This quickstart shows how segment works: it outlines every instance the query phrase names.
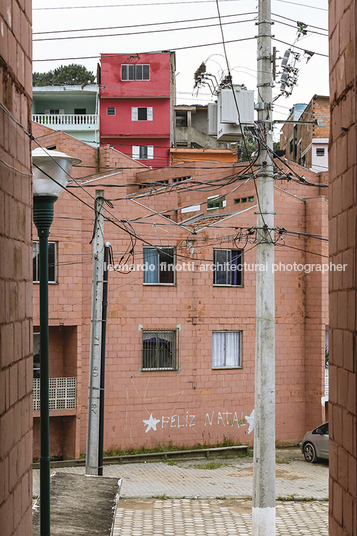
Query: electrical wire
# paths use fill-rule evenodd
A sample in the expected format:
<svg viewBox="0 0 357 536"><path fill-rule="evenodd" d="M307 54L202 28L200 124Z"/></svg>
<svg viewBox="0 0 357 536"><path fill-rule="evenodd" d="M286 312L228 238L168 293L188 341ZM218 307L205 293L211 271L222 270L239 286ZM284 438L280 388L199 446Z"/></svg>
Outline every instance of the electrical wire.
<svg viewBox="0 0 357 536"><path fill-rule="evenodd" d="M208 24L196 26L173 28L158 29L152 30L145 30L125 33L115 34L91 35L68 36L62 37L53 37L37 38L33 39L33 42L51 41L81 39L103 38L108 37L123 37L135 35L144 35L154 33L158 33L179 31L196 30L204 28L209 28L218 26L222 23L211 23L213 24ZM254 22L255 19L247 19L249 20L228 21L224 22L224 25L228 25L237 24L248 22ZM160 24L176 24L176 22L172 22L170 23L156 23L150 24L156 26ZM209 17L209 19L213 19L217 17ZM120 28L128 28L124 26L125 27L117 27ZM66 30L67 32L71 32L71 30ZM228 16L234 16L233 14Z"/></svg>
<svg viewBox="0 0 357 536"><path fill-rule="evenodd" d="M88 59L100 59L100 55L96 55L92 56L83 56L60 58L33 59L33 63L39 62L66 61L70 61ZM177 47L170 48L170 51L188 50L189 49L209 47L221 45L223 43L222 42L216 42L185 46ZM253 36L240 39L226 40L226 44L231 43L235 43L248 41L257 39ZM146 51L142 51L138 54L154 54L161 53L161 50L151 50ZM114 53L112 54L106 54L107 57L111 55L115 56L118 55Z"/></svg>
<svg viewBox="0 0 357 536"><path fill-rule="evenodd" d="M63 7L61 6L53 7L37 8L33 8L33 11L58 10L80 9L105 8L112 8L135 7L160 6L167 5L171 6L184 4L188 5L195 4L213 3L216 0L190 0L188 1L179 1L161 2L147 3L127 4L105 5L94 6L90 5L76 6L67 6ZM244 0L220 0L223 2L233 2L242 1Z"/></svg>

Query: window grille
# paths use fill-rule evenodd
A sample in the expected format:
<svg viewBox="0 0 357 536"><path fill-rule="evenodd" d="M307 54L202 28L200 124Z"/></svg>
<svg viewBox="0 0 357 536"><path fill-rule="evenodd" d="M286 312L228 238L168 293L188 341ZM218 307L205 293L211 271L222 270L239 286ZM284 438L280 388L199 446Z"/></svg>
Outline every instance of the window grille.
<svg viewBox="0 0 357 536"><path fill-rule="evenodd" d="M174 370L177 368L176 363L176 331L172 330L152 330L148 331L143 331L142 342L143 340L143 370Z"/></svg>

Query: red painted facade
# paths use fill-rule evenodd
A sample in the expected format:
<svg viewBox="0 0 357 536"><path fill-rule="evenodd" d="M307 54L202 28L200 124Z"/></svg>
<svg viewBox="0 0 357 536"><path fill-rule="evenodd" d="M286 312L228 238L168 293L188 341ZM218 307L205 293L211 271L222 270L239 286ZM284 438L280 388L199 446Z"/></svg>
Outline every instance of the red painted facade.
<svg viewBox="0 0 357 536"><path fill-rule="evenodd" d="M172 100L174 93L174 55L169 52L146 54L131 56L127 54L101 54L100 104L100 140L102 145L109 144L122 153L137 160L150 167L162 167L169 164L170 134Z"/></svg>

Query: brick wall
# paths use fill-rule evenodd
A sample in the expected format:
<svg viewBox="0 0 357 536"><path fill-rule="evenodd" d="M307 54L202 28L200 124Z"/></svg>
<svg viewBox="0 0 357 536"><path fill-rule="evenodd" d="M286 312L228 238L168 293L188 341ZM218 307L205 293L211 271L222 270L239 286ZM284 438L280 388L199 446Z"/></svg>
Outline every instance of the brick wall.
<svg viewBox="0 0 357 536"><path fill-rule="evenodd" d="M329 97L325 96L314 95L295 125L291 124L284 125L281 130L280 141L280 149L286 151L286 157L295 162L299 162L305 155L305 166L311 169L312 161L312 155L311 144L313 139L320 138L328 138L330 129L329 104ZM304 121L312 121L318 119L323 119L324 126L305 124L300 124ZM295 152L293 146L296 145ZM293 118L292 114L289 119Z"/></svg>
<svg viewBox="0 0 357 536"><path fill-rule="evenodd" d="M29 138L0 106L0 249L1 253L0 270L0 430L0 515L2 536L20 535L32 535L32 361L32 281L31 252L32 188ZM0 3L0 102L26 130L30 131L31 93L31 2L12 1Z"/></svg>
<svg viewBox="0 0 357 536"><path fill-rule="evenodd" d="M356 295L355 265L356 253L356 156L355 143L356 129L354 80L356 56L355 42L356 26L354 22L354 2L350 0L331 0L330 5L330 70L331 126L329 154L330 170L330 205L329 209L330 253L333 262L339 259L348 264L348 271L333 274L330 280L330 409L330 535L356 535L356 371L357 364L355 347Z"/></svg>
<svg viewBox="0 0 357 536"><path fill-rule="evenodd" d="M127 193L148 194L151 188L139 189L133 185L145 182L170 181L182 177L192 176L194 181L216 181L233 175L245 166L196 162L155 170L149 170L107 146L100 149L100 161L107 176L112 168L119 168L122 172L85 185L86 192L77 188L70 188L92 207L96 188L104 188L106 198L112 200L114 207L105 207L118 220L130 220L139 238L130 245L128 234L106 220L103 239L112 242L116 265L127 249L134 247L134 264L143 263L143 245L175 246L179 265L194 261L195 269L178 271L175 286L145 286L141 270L125 274L113 271L109 273L109 298L106 349L105 422L104 448L149 445L170 441L190 445L204 441L223 441L224 437L248 443L253 439L243 419L251 413L254 403L255 304L255 269L245 269L243 287L214 287L212 270L201 271L199 265L212 265L214 247L233 249L242 247L234 241L238 226L256 226L256 194L253 182L223 185L219 193L226 194L227 206L214 214L237 212L241 214L193 234L175 224L193 215L180 213L183 206L200 204L200 213L207 213L207 197L218 192L190 190L181 182L178 191L171 188L165 193L138 198L136 203L126 198ZM276 316L277 439L284 443L298 443L308 427L318 426L322 419L324 329L328 320L325 281L318 272L309 274L289 268L276 272ZM77 455L85 450L90 346L90 305L91 299L93 210L64 192L55 205L55 217L51 229L51 239L58 242L58 285L50 285L49 310L51 328L77 326L77 399L76 421L71 421L70 433L75 428ZM289 230L326 235L327 204L321 188L281 181L276 188L276 225ZM138 329L175 329L179 323L181 327L179 334L179 371L142 371L142 332ZM242 330L243 366L240 370L212 370L212 333L216 330ZM290 235L276 247L276 262L288 265L320 262L320 242ZM78 140L56 133L42 139L44 146L56 137L58 149L66 147L67 153L84 159L74 173L85 176L96 152L92 147L88 152ZM243 260L252 267L256 259L255 249L247 246ZM303 173L308 181L317 182L318 176L308 170L292 164L297 173ZM144 423L151 415L159 421L156 428L147 430ZM34 318L38 315L38 287L34 284ZM53 435L55 448L66 433L63 429ZM316 248L317 260L308 257L309 247ZM161 211L170 215L171 220L156 213ZM60 353L54 351L50 359L56 360ZM278 163L283 172L288 170L283 163ZM235 198L247 200L235 204Z"/></svg>

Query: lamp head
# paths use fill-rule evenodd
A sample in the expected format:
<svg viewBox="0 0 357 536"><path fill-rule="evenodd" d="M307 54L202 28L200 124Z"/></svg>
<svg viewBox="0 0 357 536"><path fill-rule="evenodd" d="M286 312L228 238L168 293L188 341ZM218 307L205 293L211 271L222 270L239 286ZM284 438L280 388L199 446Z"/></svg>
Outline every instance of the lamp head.
<svg viewBox="0 0 357 536"><path fill-rule="evenodd" d="M62 152L37 148L32 151L32 160L34 165L33 170L33 197L41 196L52 197L56 198L60 195L67 184L71 170L73 165L78 165L82 160L71 157Z"/></svg>

